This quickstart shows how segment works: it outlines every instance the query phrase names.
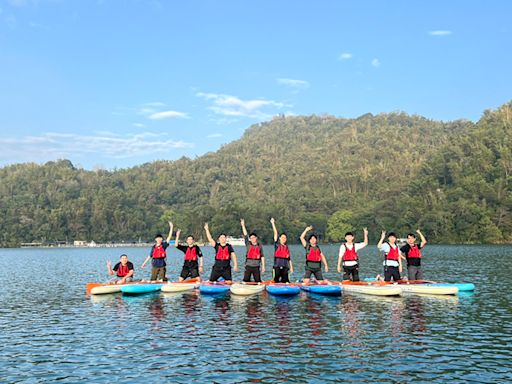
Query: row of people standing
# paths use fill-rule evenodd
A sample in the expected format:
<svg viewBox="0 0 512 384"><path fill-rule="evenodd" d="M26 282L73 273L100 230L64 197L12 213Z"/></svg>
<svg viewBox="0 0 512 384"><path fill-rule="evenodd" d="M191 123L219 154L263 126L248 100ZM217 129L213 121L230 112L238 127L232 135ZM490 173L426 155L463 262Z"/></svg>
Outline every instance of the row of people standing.
<svg viewBox="0 0 512 384"><path fill-rule="evenodd" d="M427 242L423 234L418 230L421 240L421 244L416 244L416 236L412 233L407 234L407 244L400 248L397 243L397 236L394 232L389 233L387 241L383 241L387 234L383 231L377 247L384 253L384 281L401 280L402 266L402 259L407 260L409 276L409 280L417 280L422 278L421 263L421 250ZM227 282L232 282L232 270L238 272L238 260L233 247L228 243L226 234L221 232L216 241L211 234L208 223L205 223L204 228L209 243L215 250L215 261L208 281L217 281L222 278ZM345 242L340 245L337 270L340 274L343 269L343 280L359 281L359 258L357 252L368 245L368 230L363 228L363 242L356 243L354 232L345 233ZM308 225L300 236L300 240L305 250L305 272L303 282L308 284L312 275L318 281L323 281L322 264L326 273L329 269L326 258L319 246L317 236L313 233L306 237L313 228ZM250 282L252 278L256 282L262 282L261 274L265 272L265 255L256 233L247 231L245 220L241 219L241 225L246 245L246 260L243 282ZM286 283L290 282L289 276L294 270L290 252L287 242L287 234L283 232L279 234L273 217L271 222L274 238L273 282ZM184 263L180 274L179 282L189 278L200 278L200 274L204 272L202 251L192 235L187 236L185 245L179 244L181 230L177 229L175 247L184 253ZM169 221L169 233L165 242L162 235L158 234L148 256L142 264L142 270L151 259L152 264L151 281L166 281L166 250L169 246L173 231L173 224ZM125 254L113 269L110 263L106 263L110 275L116 274L121 284L133 280L134 267Z"/></svg>

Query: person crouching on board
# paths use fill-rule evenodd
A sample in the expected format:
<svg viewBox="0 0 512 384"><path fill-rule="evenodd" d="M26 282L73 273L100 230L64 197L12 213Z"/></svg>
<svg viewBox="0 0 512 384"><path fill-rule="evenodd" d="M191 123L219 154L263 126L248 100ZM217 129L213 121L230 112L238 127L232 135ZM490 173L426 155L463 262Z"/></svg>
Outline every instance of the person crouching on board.
<svg viewBox="0 0 512 384"><path fill-rule="evenodd" d="M260 283L261 281L261 273L265 273L265 259L262 247L258 241L257 236L253 231L249 236L246 228L244 218L240 221L243 233L247 252L246 255L246 263L243 281L246 282L250 282L253 275L254 281Z"/></svg>
<svg viewBox="0 0 512 384"><path fill-rule="evenodd" d="M382 231L381 237L377 245L378 249L385 254L383 263L384 267L384 279L387 283L392 280L395 281L401 280L400 275L402 272L402 256L399 248L397 244L396 245L397 236L394 232L390 232L388 236L388 241L384 242L386 232Z"/></svg>
<svg viewBox="0 0 512 384"><path fill-rule="evenodd" d="M360 281L359 276L359 268L357 251L368 245L368 232L367 228L363 228L364 242L354 243L355 236L353 232L347 232L345 235L346 242L340 245L337 269L338 273L341 273L341 266L343 266L343 280Z"/></svg>
<svg viewBox="0 0 512 384"><path fill-rule="evenodd" d="M163 241L163 237L160 233L155 236L155 243L152 247L148 256L143 263L141 267L143 269L150 259L152 260L151 281L167 281L166 272L166 250L168 247L171 239L173 228L172 222L169 222L169 233L166 241Z"/></svg>
<svg viewBox="0 0 512 384"><path fill-rule="evenodd" d="M274 255L273 278L274 283L289 283L289 273L293 273L293 265L291 259L291 254L287 244L287 235L283 231L278 237L278 232L276 227L274 218L271 218L270 221L272 226L274 238Z"/></svg>
<svg viewBox="0 0 512 384"><path fill-rule="evenodd" d="M318 240L316 234L311 234L307 243L305 238L306 234L314 228L311 226L307 226L303 232L300 237L301 242L303 246L306 250L306 257L305 274L303 280L304 284L309 284L312 273L318 282L322 282L324 279L322 273L321 267L321 263L324 263L324 267L326 274L328 271L328 265L325 257L317 243Z"/></svg>
<svg viewBox="0 0 512 384"><path fill-rule="evenodd" d="M228 285L232 283L231 258L233 261L233 268L236 273L238 271L238 267L236 255L232 246L226 242L226 235L222 232L218 238L218 242L215 241L210 233L208 223L205 223L204 227L208 241L215 250L215 262L213 266L209 281L214 282L222 277Z"/></svg>
<svg viewBox="0 0 512 384"><path fill-rule="evenodd" d="M179 237L182 231L178 229L176 233L175 247L184 253L184 262L181 273L179 279L180 282L189 278L198 278L200 282L200 273L203 273L203 257L202 252L199 246L194 243L194 237L190 234L186 239L187 245L179 245Z"/></svg>
<svg viewBox="0 0 512 384"><path fill-rule="evenodd" d="M427 243L426 239L419 229L415 232L417 232L421 240L420 245L416 244L416 235L410 232L407 236L407 243L400 248L401 252L405 255L407 262L408 276L408 280L419 280L423 279L423 276L421 266L421 259L422 255L420 250L424 248Z"/></svg>
<svg viewBox="0 0 512 384"><path fill-rule="evenodd" d="M111 276L116 274L117 278L111 281L112 283L119 284L124 284L133 281L134 271L134 267L132 263L128 259L128 255L124 254L120 256L120 260L112 269L112 264L110 260L107 263L108 274Z"/></svg>

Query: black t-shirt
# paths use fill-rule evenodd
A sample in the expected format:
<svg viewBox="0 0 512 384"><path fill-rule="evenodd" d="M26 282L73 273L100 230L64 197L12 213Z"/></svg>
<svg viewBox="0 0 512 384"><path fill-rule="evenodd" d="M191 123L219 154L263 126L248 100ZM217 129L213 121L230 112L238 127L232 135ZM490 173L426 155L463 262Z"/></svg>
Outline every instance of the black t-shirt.
<svg viewBox="0 0 512 384"><path fill-rule="evenodd" d="M228 260L219 260L215 258L215 265L221 267L230 267L231 255ZM230 255L235 252L234 251L233 247L228 243L226 243L225 249L226 246ZM215 257L216 257L219 248L223 248L222 247L220 243L216 243L214 247L215 251Z"/></svg>
<svg viewBox="0 0 512 384"><path fill-rule="evenodd" d="M308 261L307 259L307 255L309 254L311 248L319 249L321 253L321 249L320 248L317 244L315 247L311 246L312 245L308 243L304 248L306 249L306 266L310 268L321 268L321 261L319 262Z"/></svg>
<svg viewBox="0 0 512 384"><path fill-rule="evenodd" d="M421 266L421 258L410 258L409 259L408 254L411 248L409 244L406 244L400 248L401 252L405 255L407 260L407 264L413 266ZM416 245L420 250L423 248L420 244L416 244Z"/></svg>
<svg viewBox="0 0 512 384"><path fill-rule="evenodd" d="M178 245L176 248L184 253L186 253L189 248L189 247L188 245ZM196 248L196 253L197 257L203 257L202 252L199 246L195 245L194 244L191 248Z"/></svg>
<svg viewBox="0 0 512 384"><path fill-rule="evenodd" d="M134 268L133 263L129 261L128 261L126 265L127 265L128 269L129 270L133 270ZM119 262L113 267L113 271L116 271L116 273L121 265L121 262Z"/></svg>

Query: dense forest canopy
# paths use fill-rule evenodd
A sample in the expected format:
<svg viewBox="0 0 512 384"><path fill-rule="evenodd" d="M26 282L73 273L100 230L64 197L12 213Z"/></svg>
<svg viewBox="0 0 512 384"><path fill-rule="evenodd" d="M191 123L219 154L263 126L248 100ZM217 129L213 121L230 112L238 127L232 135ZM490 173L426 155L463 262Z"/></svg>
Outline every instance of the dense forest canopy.
<svg viewBox="0 0 512 384"><path fill-rule="evenodd" d="M31 163L10 165L0 169L0 246L13 246L32 241L50 243L55 241L92 240L98 242L151 240L155 233L166 231L166 220L171 220L183 231L204 239L203 224L208 221L214 235L222 231L236 236L240 234L239 218L245 218L249 231L256 231L265 242L271 242L270 217L275 216L279 229L287 232L291 240L296 240L305 226L311 224L323 241L339 241L346 230L355 230L362 234L362 227L369 227L371 240L376 240L382 229L397 231L401 236L420 227L433 243L500 243L512 241L512 102L492 111L486 111L477 123L467 121L439 122L402 113L367 115L354 119L344 119L327 116L276 117L272 121L251 126L240 139L196 159L182 158L176 161L157 161L132 168L112 171L78 169L68 160L54 161L41 165Z"/></svg>

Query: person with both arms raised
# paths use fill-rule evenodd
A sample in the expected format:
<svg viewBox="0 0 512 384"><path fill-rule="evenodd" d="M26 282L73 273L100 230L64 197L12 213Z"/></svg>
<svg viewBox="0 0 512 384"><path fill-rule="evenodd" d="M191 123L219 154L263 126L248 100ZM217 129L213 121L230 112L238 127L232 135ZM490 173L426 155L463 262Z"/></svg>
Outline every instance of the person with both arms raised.
<svg viewBox="0 0 512 384"><path fill-rule="evenodd" d="M168 248L172 235L173 227L173 223L169 221L169 233L166 241L163 241L163 237L160 233L155 236L155 243L152 247L148 256L143 263L141 267L143 269L150 259L152 260L152 268L150 281L154 281L158 280L163 281L167 281L166 272L166 249Z"/></svg>
<svg viewBox="0 0 512 384"><path fill-rule="evenodd" d="M184 253L184 262L181 273L179 279L180 282L188 278L198 278L200 281L200 273L203 273L203 257L202 252L198 245L194 244L194 237L191 235L187 236L186 241L187 245L179 245L179 238L181 231L179 228L176 233L175 247Z"/></svg>
<svg viewBox="0 0 512 384"><path fill-rule="evenodd" d="M368 232L367 228L363 228L364 238L364 242L354 243L355 236L353 232L346 232L345 237L346 242L341 245L339 251L338 263L337 267L338 273L341 273L341 266L343 266L343 280L360 281L359 276L359 268L357 251L363 248L368 245Z"/></svg>
<svg viewBox="0 0 512 384"><path fill-rule="evenodd" d="M384 252L385 256L383 266L384 264L384 281L389 282L392 278L395 282L401 279L400 275L402 272L402 256L399 248L397 244L396 245L397 236L394 232L390 232L388 236L388 241L384 242L386 232L382 231L381 237L377 245L378 249L383 252Z"/></svg>
<svg viewBox="0 0 512 384"><path fill-rule="evenodd" d="M325 257L320 248L317 244L318 238L314 233L309 236L309 242L306 242L305 237L307 233L314 228L311 226L307 226L303 232L300 237L301 242L303 246L306 250L306 262L304 280L304 284L309 284L311 275L313 274L316 280L320 282L324 280L322 273L321 267L321 263L324 263L324 267L326 274L328 271L328 265Z"/></svg>
<svg viewBox="0 0 512 384"><path fill-rule="evenodd" d="M401 252L405 255L407 262L408 276L408 280L419 280L423 279L423 276L421 266L421 259L422 255L420 250L424 248L427 243L426 239L419 229L415 232L417 232L421 240L420 245L416 244L416 235L410 232L407 236L407 244L401 247Z"/></svg>
<svg viewBox="0 0 512 384"><path fill-rule="evenodd" d="M291 258L291 254L287 244L287 235L283 231L278 237L278 232L275 223L275 219L271 217L270 221L272 226L274 238L274 255L273 278L274 283L290 283L289 274L294 272L292 263Z"/></svg>
<svg viewBox="0 0 512 384"><path fill-rule="evenodd" d="M257 235L253 232L248 235L244 219L241 219L240 221L244 237L244 239L247 251L246 258L246 263L243 281L246 282L251 282L251 275L253 276L255 282L261 282L261 274L265 272L265 259L262 247L259 243Z"/></svg>
<svg viewBox="0 0 512 384"><path fill-rule="evenodd" d="M204 227L207 238L211 246L215 248L215 263L214 263L209 281L214 282L222 277L228 285L232 282L231 259L233 260L233 268L236 273L238 271L238 267L236 255L232 246L226 242L226 235L222 232L218 238L218 242L215 241L210 233L208 223L205 223Z"/></svg>

